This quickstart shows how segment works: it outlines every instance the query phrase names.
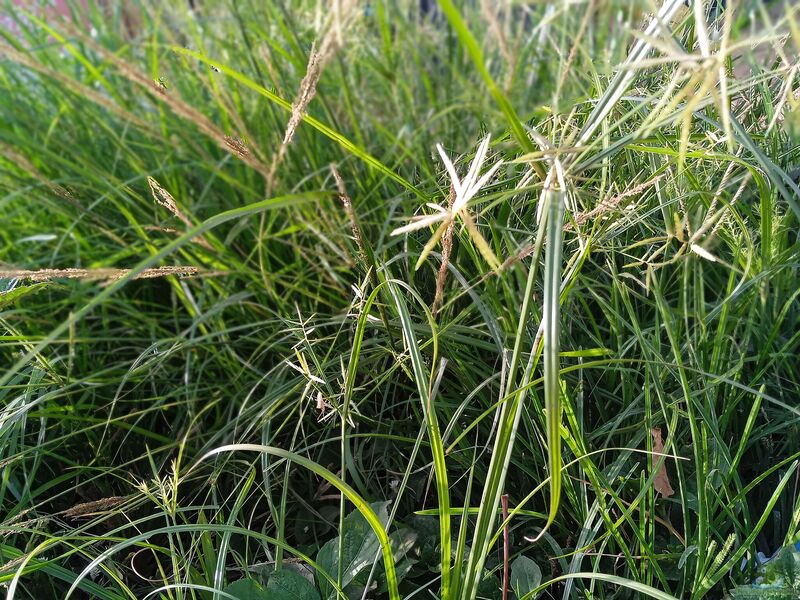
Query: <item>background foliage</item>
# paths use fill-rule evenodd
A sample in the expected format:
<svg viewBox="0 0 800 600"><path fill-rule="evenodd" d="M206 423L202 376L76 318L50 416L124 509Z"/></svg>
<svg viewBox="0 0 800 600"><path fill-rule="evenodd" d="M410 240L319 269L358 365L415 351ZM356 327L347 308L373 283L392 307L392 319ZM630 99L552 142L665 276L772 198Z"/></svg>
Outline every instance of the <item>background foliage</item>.
<svg viewBox="0 0 800 600"><path fill-rule="evenodd" d="M566 3L490 2L270 2L74 3L67 18L6 3L0 43L0 321L0 580L14 598L104 598L259 598L270 591L308 600L342 587L349 597L384 597L395 584L403 597L499 597L502 568L499 505L480 502L488 481L509 497L512 590L562 598L631 598L661 590L664 598L719 597L756 576L756 551L771 553L800 534L798 383L800 379L798 73L800 17L793 3L674 6L661 30L640 34L654 6L646 2L606 0ZM416 271L414 266L434 230L389 235L434 202L446 208L451 184L434 145L440 142L463 178L485 134L493 134L486 166L506 161L467 208L475 229L459 221ZM546 203L564 202L563 244L551 258L555 280L546 284L545 254L556 250L539 212ZM548 309L560 364L546 411L541 320ZM561 503L547 532L554 442L548 443L548 412L563 451ZM384 568L374 524L389 541L396 574ZM134 278L144 270L176 266L191 276ZM293 105L306 103L306 115L288 142ZM76 276L22 272L80 268Z"/></svg>

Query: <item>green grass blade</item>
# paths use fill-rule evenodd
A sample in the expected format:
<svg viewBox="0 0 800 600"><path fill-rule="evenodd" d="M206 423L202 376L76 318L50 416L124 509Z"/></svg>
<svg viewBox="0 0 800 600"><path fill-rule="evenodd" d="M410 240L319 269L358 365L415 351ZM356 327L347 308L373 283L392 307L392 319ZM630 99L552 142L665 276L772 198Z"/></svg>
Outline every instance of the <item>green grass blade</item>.
<svg viewBox="0 0 800 600"><path fill-rule="evenodd" d="M565 193L560 190L551 192L548 201L547 245L545 251L545 259L542 326L544 346L544 387L548 451L548 464L551 477L551 489L548 519L543 531L546 531L556 518L561 496L561 410L559 372L560 302L562 248L562 237L565 207L564 202Z"/></svg>
<svg viewBox="0 0 800 600"><path fill-rule="evenodd" d="M439 0L440 5L447 18L469 55L493 98L505 116L514 138L525 152L532 152L537 149L528 135L522 122L507 97L497 84L486 66L481 48L474 36L470 31L452 0Z"/></svg>
<svg viewBox="0 0 800 600"><path fill-rule="evenodd" d="M450 598L451 586L451 525L449 487L445 454L435 407L430 392L430 382L417 340L414 326L405 300L396 281L389 281L388 287L399 316L404 339L411 363L415 382L422 404L431 451L433 456L435 481L440 512L439 516L441 553L442 598ZM436 334L432 317L425 308L432 329L434 344L434 364L436 356ZM409 290L405 284L401 284Z"/></svg>
<svg viewBox="0 0 800 600"><path fill-rule="evenodd" d="M593 572L579 572L556 577L543 584L528 593L518 600L531 600L553 584L563 581L578 579L594 580L606 582L621 587L628 589L642 596L636 596L653 598L657 600L678 600L676 597L657 589L639 582L609 574Z"/></svg>

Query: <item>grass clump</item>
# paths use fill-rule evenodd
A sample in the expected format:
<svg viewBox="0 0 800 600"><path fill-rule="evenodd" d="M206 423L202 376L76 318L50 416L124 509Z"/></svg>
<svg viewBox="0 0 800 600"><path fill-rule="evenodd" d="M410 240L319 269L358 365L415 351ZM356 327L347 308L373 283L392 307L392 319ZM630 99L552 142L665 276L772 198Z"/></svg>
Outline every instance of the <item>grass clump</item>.
<svg viewBox="0 0 800 600"><path fill-rule="evenodd" d="M160 5L143 0L123 6L75 2L63 16L8 4L0 35L0 303L0 580L9 598L193 599L248 598L716 598L740 595L759 573L757 555L794 542L800 536L798 398L800 380L798 73L800 14L793 3L640 2L518 3L466 2L212 2Z"/></svg>

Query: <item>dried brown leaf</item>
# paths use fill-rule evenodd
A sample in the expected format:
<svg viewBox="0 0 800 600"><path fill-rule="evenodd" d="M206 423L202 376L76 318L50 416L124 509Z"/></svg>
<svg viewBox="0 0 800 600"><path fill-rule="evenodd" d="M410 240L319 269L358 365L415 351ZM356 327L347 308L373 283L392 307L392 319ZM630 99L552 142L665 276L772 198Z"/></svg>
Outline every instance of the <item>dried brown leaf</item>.
<svg viewBox="0 0 800 600"><path fill-rule="evenodd" d="M671 485L667 472L665 463L662 463L658 470L653 484L656 492L661 494L665 498L674 495L674 491ZM651 463L654 467L658 463L664 450L664 446L662 438L662 433L660 428L652 428L651 433L653 440L653 454L651 457Z"/></svg>

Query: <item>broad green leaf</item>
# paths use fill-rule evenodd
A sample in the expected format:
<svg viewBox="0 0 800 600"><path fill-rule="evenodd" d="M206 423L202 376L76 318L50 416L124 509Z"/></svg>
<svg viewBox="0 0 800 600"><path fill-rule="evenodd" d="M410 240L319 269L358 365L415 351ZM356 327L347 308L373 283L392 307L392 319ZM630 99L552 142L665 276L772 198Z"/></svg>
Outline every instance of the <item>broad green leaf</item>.
<svg viewBox="0 0 800 600"><path fill-rule="evenodd" d="M301 575L288 569L284 568L270 575L266 589L266 593L271 600L319 600L320 596L314 585L307 579Z"/></svg>
<svg viewBox="0 0 800 600"><path fill-rule="evenodd" d="M284 597L270 595L259 583L251 579L242 579L232 583L225 588L223 592L235 597L239 600L280 600ZM285 598L291 598L290 595Z"/></svg>
<svg viewBox="0 0 800 600"><path fill-rule="evenodd" d="M396 561L396 574L398 582L402 580L410 571L413 566L418 562L416 553L412 554L412 550L417 547L417 540L418 536L417 532L409 528L394 531L389 537L393 555ZM385 593L388 589L384 570L379 563L379 570L377 575L377 579L379 583L378 590L379 593Z"/></svg>
<svg viewBox="0 0 800 600"><path fill-rule="evenodd" d="M502 600L502 594L500 580L495 576L486 571L480 580L476 590L476 598L480 600Z"/></svg>
<svg viewBox="0 0 800 600"><path fill-rule="evenodd" d="M341 561L343 567L341 584L343 589L353 582L365 569L369 569L380 553L380 543L374 532L362 514L358 511L353 511L344 520L344 531L339 533L343 538L343 553ZM327 542L320 550L316 559L319 566L332 576L337 573L340 561L339 556L339 537ZM380 520L385 526L388 521L388 502L373 503L371 507ZM328 598L335 592L327 581L318 576L318 582L323 598Z"/></svg>
<svg viewBox="0 0 800 600"><path fill-rule="evenodd" d="M510 580L511 586L518 598L520 598L531 592L541 585L542 578L542 574L540 569L536 562L525 556L520 556L511 563L511 573Z"/></svg>

